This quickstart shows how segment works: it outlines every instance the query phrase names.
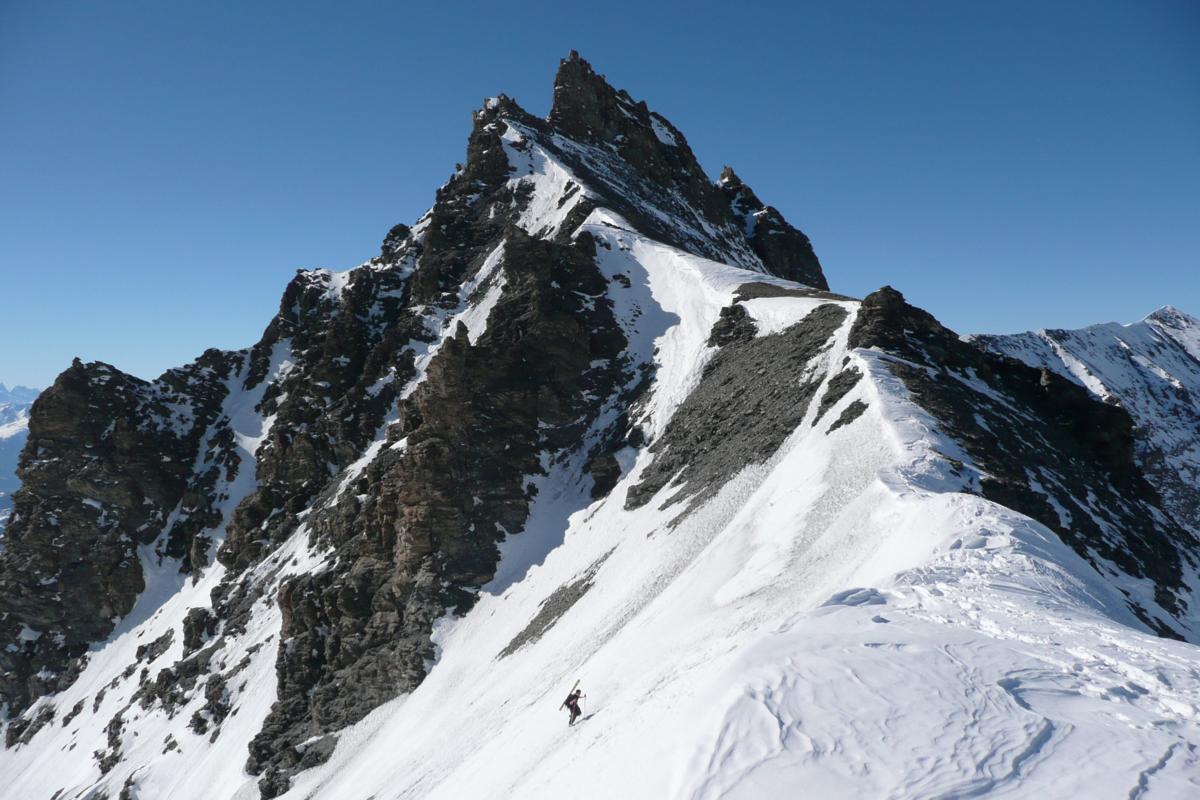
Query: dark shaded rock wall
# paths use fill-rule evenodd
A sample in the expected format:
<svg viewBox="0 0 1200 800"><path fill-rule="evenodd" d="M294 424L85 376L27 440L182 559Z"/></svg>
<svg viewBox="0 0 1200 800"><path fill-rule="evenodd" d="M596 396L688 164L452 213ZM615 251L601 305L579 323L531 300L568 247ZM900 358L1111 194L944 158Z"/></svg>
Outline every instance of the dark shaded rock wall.
<svg viewBox="0 0 1200 800"><path fill-rule="evenodd" d="M372 462L342 499L313 516L314 540L334 549L336 566L322 573L291 578L280 592L286 647L280 650L277 666L280 699L251 748L251 772L264 771L263 788L267 795L286 787L286 773L305 765L293 745L360 719L378 704L418 685L435 655L429 636L434 622L449 608L461 613L472 605L476 592L496 574L499 541L522 530L533 497L525 478L545 472L541 454L556 454L579 445L601 406L593 398L608 398L624 383L616 364L626 344L605 301L606 282L595 267L590 239L564 244L532 239L516 228L508 230L502 264L505 291L489 315L486 331L472 344L462 326L431 361L425 381L402 405L402 422L393 428L388 440L405 443Z"/></svg>
<svg viewBox="0 0 1200 800"><path fill-rule="evenodd" d="M788 223L776 208L762 203L750 188L728 167L724 168L717 185L727 200L735 218L741 221L744 232L753 250L770 273L822 290L828 290L828 284L809 238Z"/></svg>
<svg viewBox="0 0 1200 800"><path fill-rule="evenodd" d="M234 359L212 350L188 368L170 371L152 385L105 364L75 361L35 403L19 471L23 486L15 497L15 513L0 560L0 638L13 644L0 650L0 694L14 716L39 696L68 685L88 644L111 633L116 620L130 611L144 584L137 546L155 543L188 488L200 439L219 408ZM160 555L186 556L186 542L168 535L160 543Z"/></svg>
<svg viewBox="0 0 1200 800"><path fill-rule="evenodd" d="M295 514L307 507L332 476L356 459L375 435L402 384L412 375L412 356L406 349L414 339L429 338L421 319L407 307L405 255L395 262L377 261L351 271L340 288L333 285L334 277L328 271L300 272L286 288L279 313L250 355L255 366L247 388L265 379L268 365L277 347L284 347L292 367L266 388L259 413L274 420L269 433L257 454L255 491L236 508L217 558L236 572L259 560L264 552L296 530Z"/></svg>

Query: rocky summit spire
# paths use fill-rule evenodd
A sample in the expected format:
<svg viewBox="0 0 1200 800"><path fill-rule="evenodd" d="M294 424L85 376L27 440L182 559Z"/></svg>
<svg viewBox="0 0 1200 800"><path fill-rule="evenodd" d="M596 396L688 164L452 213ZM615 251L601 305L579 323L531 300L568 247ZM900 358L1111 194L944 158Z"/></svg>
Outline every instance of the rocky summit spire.
<svg viewBox="0 0 1200 800"><path fill-rule="evenodd" d="M829 288L818 259L807 236L789 224L778 210L762 202L748 185L742 181L730 166L725 166L717 183L717 187L725 197L734 216L741 223L745 235L755 253L770 273L825 290Z"/></svg>
<svg viewBox="0 0 1200 800"><path fill-rule="evenodd" d="M738 203L742 205L760 208L764 206L750 188L741 179L729 165L725 165L720 175L717 183L724 193Z"/></svg>
<svg viewBox="0 0 1200 800"><path fill-rule="evenodd" d="M554 84L552 108L549 117L550 123L570 137L584 141L610 141L619 133L618 124L622 116L620 109L636 105L627 94L619 93L581 57L577 51L571 50L566 59L561 60ZM642 111L646 110L643 102Z"/></svg>
<svg viewBox="0 0 1200 800"><path fill-rule="evenodd" d="M740 266L758 261L770 273L822 289L829 287L808 237L788 223L777 209L763 203L727 166L714 187L688 145L682 133L663 116L650 110L644 101L635 101L626 91L615 89L573 49L560 63L554 86L554 99L548 122L556 132L578 142L615 149L624 163L674 197L681 197L690 210L701 213L715 228L737 229L732 235L746 240L733 249L752 250L747 262L734 258ZM657 229L655 220L641 218L636 209L621 207L621 198L606 198L644 230L684 249L694 249L689 243L677 240L671 231ZM706 252L702 254L720 258L720 254ZM604 183L601 175L593 183Z"/></svg>
<svg viewBox="0 0 1200 800"><path fill-rule="evenodd" d="M630 141L644 150L669 150L671 155L702 173L682 135L665 117L651 111L644 101L635 101L625 89L616 89L573 49L561 62L554 81L553 104L547 121L563 135L580 142L592 144L620 144L623 152Z"/></svg>

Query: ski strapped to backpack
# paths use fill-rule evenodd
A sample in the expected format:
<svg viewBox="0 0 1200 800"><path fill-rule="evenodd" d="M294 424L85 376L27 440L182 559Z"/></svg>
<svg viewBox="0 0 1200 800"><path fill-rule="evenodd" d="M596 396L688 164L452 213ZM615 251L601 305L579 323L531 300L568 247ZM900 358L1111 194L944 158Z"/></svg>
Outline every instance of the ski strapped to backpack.
<svg viewBox="0 0 1200 800"><path fill-rule="evenodd" d="M575 691L581 683L581 679L577 679L577 680L568 694L568 700ZM560 710L566 707L566 699L560 706Z"/></svg>

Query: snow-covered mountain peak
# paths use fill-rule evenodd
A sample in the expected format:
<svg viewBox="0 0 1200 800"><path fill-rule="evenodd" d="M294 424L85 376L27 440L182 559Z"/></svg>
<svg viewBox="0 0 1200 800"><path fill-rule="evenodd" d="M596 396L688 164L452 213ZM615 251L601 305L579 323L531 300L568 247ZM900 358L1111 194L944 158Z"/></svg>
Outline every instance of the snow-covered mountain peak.
<svg viewBox="0 0 1200 800"><path fill-rule="evenodd" d="M1146 317L1145 321L1154 325L1174 340L1194 358L1200 361L1200 320L1195 317L1180 310L1171 305L1166 305Z"/></svg>
<svg viewBox="0 0 1200 800"><path fill-rule="evenodd" d="M475 114L467 162L442 192L459 187L464 201L488 206L493 219L505 218L489 200L488 186L496 186L506 170L512 175L507 187L527 192L516 201L530 210L518 224L534 236L569 235L594 207L609 208L648 235L696 255L782 277L822 289L829 288L809 239L789 224L776 209L765 206L740 182L751 201L734 204L738 197L706 175L681 132L664 117L610 84L575 52L560 63L554 86L554 104L546 119L535 118L504 94L489 98ZM508 162L498 159L501 145Z"/></svg>
<svg viewBox="0 0 1200 800"><path fill-rule="evenodd" d="M1175 326L1184 327L1195 327L1200 326L1200 321L1172 305L1167 304L1147 315L1146 319L1158 321Z"/></svg>

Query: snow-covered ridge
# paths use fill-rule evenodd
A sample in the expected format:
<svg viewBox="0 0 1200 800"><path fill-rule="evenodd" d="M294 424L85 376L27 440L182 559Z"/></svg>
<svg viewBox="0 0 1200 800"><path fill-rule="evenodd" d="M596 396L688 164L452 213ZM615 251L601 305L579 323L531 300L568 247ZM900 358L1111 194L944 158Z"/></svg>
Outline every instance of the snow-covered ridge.
<svg viewBox="0 0 1200 800"><path fill-rule="evenodd" d="M1132 324L1105 323L1076 330L1053 329L1014 335L986 335L974 337L981 345L1034 366L1049 369L1079 384L1104 401L1117 403L1128 411L1138 426L1138 456L1145 470L1179 518L1200 538L1200 500L1196 488L1200 483L1200 320L1168 305Z"/></svg>

